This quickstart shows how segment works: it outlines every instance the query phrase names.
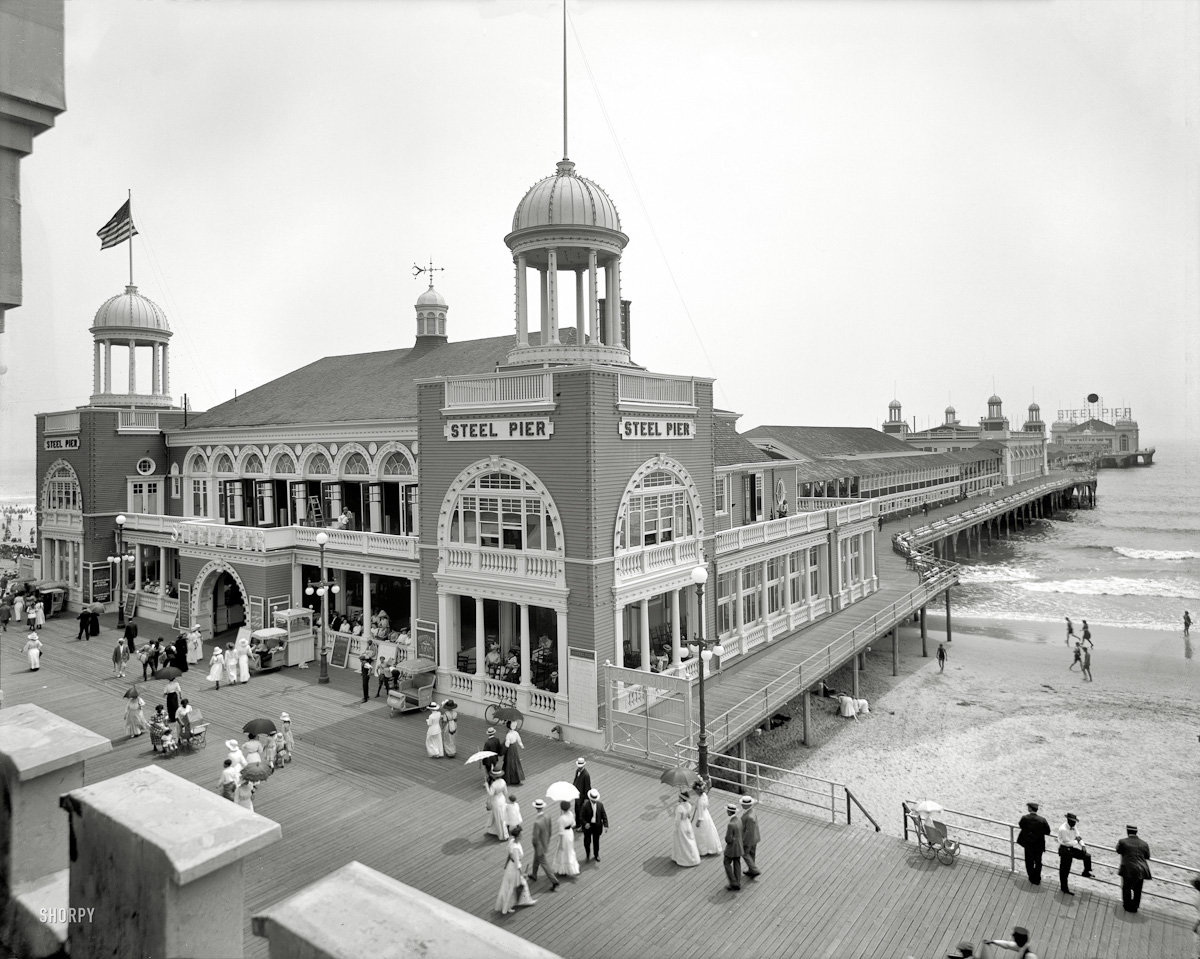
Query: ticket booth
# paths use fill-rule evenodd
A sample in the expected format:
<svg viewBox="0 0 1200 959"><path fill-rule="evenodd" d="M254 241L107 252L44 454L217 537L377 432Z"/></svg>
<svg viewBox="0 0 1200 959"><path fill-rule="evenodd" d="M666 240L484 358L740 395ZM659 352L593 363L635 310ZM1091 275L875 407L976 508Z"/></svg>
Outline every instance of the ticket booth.
<svg viewBox="0 0 1200 959"><path fill-rule="evenodd" d="M275 610L273 618L273 627L282 630L286 633L285 665L290 666L306 664L314 660L314 639L312 625L312 611L306 608Z"/></svg>

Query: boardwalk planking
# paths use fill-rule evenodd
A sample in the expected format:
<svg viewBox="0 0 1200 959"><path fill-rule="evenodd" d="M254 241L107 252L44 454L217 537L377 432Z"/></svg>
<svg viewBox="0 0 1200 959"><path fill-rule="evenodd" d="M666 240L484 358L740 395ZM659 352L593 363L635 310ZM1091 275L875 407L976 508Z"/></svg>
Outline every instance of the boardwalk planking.
<svg viewBox="0 0 1200 959"><path fill-rule="evenodd" d="M167 760L155 757L146 738L124 740L122 694L129 684L111 677L111 629L91 643L73 643L65 620L43 631L49 654L40 673L23 672L22 632L3 635L5 703L34 701L115 740L113 751L86 764L88 783L154 762L206 788L214 788L228 740L248 718L290 712L297 741L297 760L270 780L256 795L257 810L283 824L283 840L245 862L245 955L265 958L267 943L250 935L249 917L345 863L356 859L572 959L668 955L676 959L770 957L943 955L960 938L980 939L1006 934L1015 921L1029 925L1043 953L1056 956L1185 956L1190 946L1190 929L1181 917L1147 899L1141 914L1128 922L1109 886L1083 892L1067 905L1049 891L1057 877L1048 869L1040 891L991 863L960 857L952 868L920 859L915 846L861 827L834 825L820 817L759 805L766 841L759 851L764 876L728 893L719 855L689 870L670 863L672 792L652 774L613 757L588 754L594 782L605 800L614 827L603 838L603 865L582 864L582 874L551 895L543 879L534 886L539 905L503 918L491 910L500 878L504 846L483 834L485 818L480 770L461 761L485 739L483 723L467 717L460 722L459 759L434 761L423 756L424 725L418 715L390 717L381 700L363 704L357 675L333 669L329 686L316 685L316 670L287 670L213 692L197 665L182 679L185 691L212 724L208 748ZM528 736L525 760L533 781L516 788L529 821L531 800L553 780L570 780L578 747ZM723 835L727 793L713 792L714 819ZM159 700L162 682L138 683L151 707Z"/></svg>

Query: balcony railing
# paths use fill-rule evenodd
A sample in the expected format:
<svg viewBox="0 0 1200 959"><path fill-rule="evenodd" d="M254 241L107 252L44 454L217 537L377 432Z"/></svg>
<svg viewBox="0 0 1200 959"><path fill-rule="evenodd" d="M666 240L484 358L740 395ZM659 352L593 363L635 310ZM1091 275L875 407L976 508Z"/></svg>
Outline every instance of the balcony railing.
<svg viewBox="0 0 1200 959"><path fill-rule="evenodd" d="M638 403L659 406L670 406L691 407L695 406L694 382L691 378L635 374L619 374L619 401L627 403Z"/></svg>
<svg viewBox="0 0 1200 959"><path fill-rule="evenodd" d="M150 410L119 410L118 432L122 433L141 432L159 432L158 411Z"/></svg>
<svg viewBox="0 0 1200 959"><path fill-rule="evenodd" d="M556 556L503 550L461 547L450 547L441 550L440 565L442 571L476 572L493 575L502 575L544 582L555 582L563 576L562 561Z"/></svg>
<svg viewBox="0 0 1200 959"><path fill-rule="evenodd" d="M701 561L700 540L688 539L618 554L616 562L616 577L622 580L630 579L678 566L693 567Z"/></svg>
<svg viewBox="0 0 1200 959"><path fill-rule="evenodd" d="M46 414L44 418L43 429L44 434L78 433L80 429L80 415L78 411Z"/></svg>
<svg viewBox="0 0 1200 959"><path fill-rule="evenodd" d="M511 373L448 379L445 385L445 405L446 410L491 407L508 408L553 403L553 374L549 372Z"/></svg>
<svg viewBox="0 0 1200 959"><path fill-rule="evenodd" d="M43 531L56 530L82 530L83 526L82 519L82 512L78 511L54 509L46 509L41 512L40 527Z"/></svg>
<svg viewBox="0 0 1200 959"><path fill-rule="evenodd" d="M408 560L417 560L418 538L363 531L355 531L294 526L257 528L226 525L207 520L189 520L180 522L176 520L179 544L183 545L262 553L293 548L318 549L317 536L323 532L327 534L326 550L343 555L349 553ZM128 522L126 528L149 528L140 524L132 527ZM169 521L172 517L160 517Z"/></svg>
<svg viewBox="0 0 1200 959"><path fill-rule="evenodd" d="M438 692L478 703L496 703L515 700L517 708L527 715L541 718L552 722L563 723L567 721L568 699L564 694L551 692L534 687L527 687L449 669L441 669L438 676Z"/></svg>
<svg viewBox="0 0 1200 959"><path fill-rule="evenodd" d="M718 532L716 539L716 551L718 556L723 554L789 538L801 534L827 529L829 525L827 505L821 512L803 512L790 516L734 528Z"/></svg>
<svg viewBox="0 0 1200 959"><path fill-rule="evenodd" d="M160 532L170 534L176 532L183 523L206 524L222 525L222 520L202 517L184 517L161 514L126 513L125 531L139 531Z"/></svg>

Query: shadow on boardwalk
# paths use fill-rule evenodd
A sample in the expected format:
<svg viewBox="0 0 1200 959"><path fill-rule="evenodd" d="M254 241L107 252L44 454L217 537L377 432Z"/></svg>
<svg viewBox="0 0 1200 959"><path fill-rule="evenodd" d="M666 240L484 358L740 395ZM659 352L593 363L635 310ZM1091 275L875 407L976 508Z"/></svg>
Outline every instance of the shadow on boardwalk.
<svg viewBox="0 0 1200 959"><path fill-rule="evenodd" d="M585 751L613 825L602 841L602 864L584 863L582 873L552 895L543 880L533 886L538 905L504 917L492 911L504 859L502 844L486 835L481 770L461 763L486 738L482 721L461 720L458 760L425 758L423 721L416 715L390 717L381 699L362 704L358 675L331 668L332 683L316 685L316 669L283 671L213 692L200 663L182 678L183 690L213 724L207 749L166 760L154 756L146 738L124 739L122 694L129 682L112 678L111 653L117 635L110 625L91 643L75 643L73 623L63 618L44 629L45 656L39 673L24 671L23 632L2 634L5 703L34 702L114 740L114 752L86 764L90 783L154 762L206 788L215 788L228 740L251 718L290 712L296 736L297 759L258 791L256 810L282 824L283 840L245 862L245 955L265 958L268 944L250 934L250 916L352 859L364 863L567 957L831 957L943 957L958 940L1006 935L1015 922L1030 927L1039 955L1069 959L1095 957L1166 959L1191 955L1191 922L1149 903L1137 916L1124 914L1117 899L1078 882L1079 896L1065 900L1050 883L1037 888L997 867L961 858L951 867L924 861L913 845L869 831L767 808L762 811L761 879L746 882L740 893L728 893L719 856L680 870L669 859L673 794L653 773ZM531 780L514 789L528 819L532 802L552 781L571 778L578 748L529 735L524 763ZM151 708L161 700L161 681L140 685ZM723 827L725 795L713 794L714 817ZM163 627L145 622L142 635L159 635ZM347 903L347 921L354 922L354 903Z"/></svg>

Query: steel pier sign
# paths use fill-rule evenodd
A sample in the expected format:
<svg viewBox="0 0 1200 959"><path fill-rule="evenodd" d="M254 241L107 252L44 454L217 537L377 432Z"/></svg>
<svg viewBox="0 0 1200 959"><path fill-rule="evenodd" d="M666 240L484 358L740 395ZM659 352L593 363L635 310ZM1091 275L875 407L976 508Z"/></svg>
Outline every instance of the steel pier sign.
<svg viewBox="0 0 1200 959"><path fill-rule="evenodd" d="M513 417L511 418L479 418L454 421L444 424L444 436L449 441L543 440L549 439L553 433L553 421L548 417Z"/></svg>
<svg viewBox="0 0 1200 959"><path fill-rule="evenodd" d="M695 421L688 419L672 419L629 417L622 417L619 422L619 436L623 440L662 439L682 439L689 440L695 438Z"/></svg>

